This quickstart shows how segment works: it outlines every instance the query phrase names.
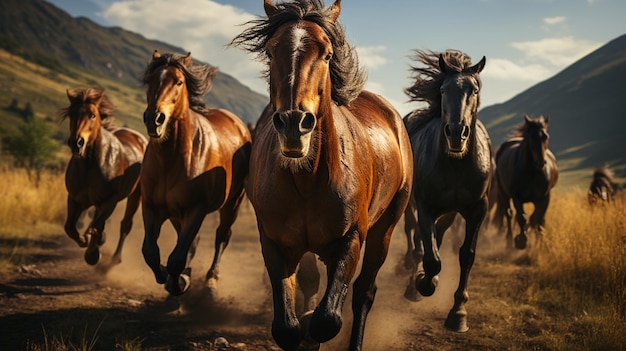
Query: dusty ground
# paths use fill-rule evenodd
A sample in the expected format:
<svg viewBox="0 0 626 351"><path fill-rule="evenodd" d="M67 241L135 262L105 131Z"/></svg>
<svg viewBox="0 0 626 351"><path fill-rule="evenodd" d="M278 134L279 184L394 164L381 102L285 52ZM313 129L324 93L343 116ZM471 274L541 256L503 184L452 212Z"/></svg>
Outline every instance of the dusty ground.
<svg viewBox="0 0 626 351"><path fill-rule="evenodd" d="M74 345L94 340L94 350L120 349L122 344L141 344L143 350L278 350L270 335L271 310L270 289L266 279L253 211L246 202L235 226L232 240L223 257L218 297L214 301L207 297L201 279L205 274L213 255L214 229L218 218L214 215L208 216L201 231L201 245L192 264L193 280L191 290L178 300L167 299L166 291L155 282L141 255L142 225L139 211L135 218L135 226L126 243L122 263L107 271L105 267L117 241L119 221L123 209L120 205L107 225L108 239L103 249L104 255L99 266L90 267L83 260L83 251L66 237L41 242L42 252L33 265L23 266L0 279L0 350L26 350L28 343L45 346L45 340L61 339ZM378 277L378 294L368 320L364 344L364 350L518 350L534 348L509 335L524 334L532 337L533 329L515 331L516 317L509 303L497 294L522 273L523 268L502 257L482 239L479 244L479 253L470 278L469 332L461 334L448 331L442 325L451 306L458 279L458 260L449 239L443 246L443 270L438 290L433 296L416 303L404 299L403 294L408 276L399 266L406 246L401 221L395 231L388 258ZM346 348L351 320L350 302L344 308L344 327L339 336L322 346L322 350L341 350ZM164 263L173 243L174 232L167 223L161 235L160 244Z"/></svg>

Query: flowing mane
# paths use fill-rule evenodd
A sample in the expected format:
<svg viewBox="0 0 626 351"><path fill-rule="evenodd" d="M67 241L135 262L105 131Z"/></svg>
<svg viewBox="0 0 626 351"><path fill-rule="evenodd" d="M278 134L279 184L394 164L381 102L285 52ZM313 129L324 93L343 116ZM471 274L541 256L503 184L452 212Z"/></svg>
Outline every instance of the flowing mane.
<svg viewBox="0 0 626 351"><path fill-rule="evenodd" d="M411 102L425 102L426 106L415 110L407 116L407 127L413 129L418 128L434 118L439 118L441 110L441 97L440 88L446 77L450 73L442 72L439 66L439 52L416 50L412 59L424 65L423 67L411 66L410 70L415 81L412 86L405 89L405 93ZM447 50L441 53L447 64L451 68L457 73L463 73L463 70L472 66L471 58L463 52L456 50ZM480 80L477 75L476 78L480 86Z"/></svg>
<svg viewBox="0 0 626 351"><path fill-rule="evenodd" d="M237 45L250 52L256 53L260 60L267 60L265 48L268 41L283 24L293 21L312 21L324 29L331 41L334 51L330 66L332 86L331 98L339 105L347 105L358 96L363 88L366 78L365 72L359 66L358 58L355 49L346 41L344 27L337 21L332 21L328 14L328 10L320 0L301 0L292 2L275 4L280 11L269 18L262 17L245 23L250 26L231 41L231 45ZM268 79L269 69L263 74Z"/></svg>
<svg viewBox="0 0 626 351"><path fill-rule="evenodd" d="M612 184L614 176L614 172L606 165L601 167L594 170L593 177L594 179L599 178L605 178L611 182Z"/></svg>
<svg viewBox="0 0 626 351"><path fill-rule="evenodd" d="M212 88L212 81L217 73L218 68L207 65L200 65L193 62L187 66L183 65L184 55L173 53L164 53L158 58L151 60L141 79L142 83L146 86L149 82L148 79L151 74L157 70L168 66L172 66L181 70L185 76L187 85L189 104L191 109L198 113L203 114L209 109L206 105L203 98Z"/></svg>
<svg viewBox="0 0 626 351"><path fill-rule="evenodd" d="M60 120L62 121L72 115L78 115L79 113L78 109L82 106L88 104L96 104L100 98L102 99L99 106L99 110L101 121L101 126L108 130L112 129L113 127L115 107L104 93L102 89L94 88L85 88L80 90L75 91L77 99L73 100L69 107L61 109L58 115Z"/></svg>

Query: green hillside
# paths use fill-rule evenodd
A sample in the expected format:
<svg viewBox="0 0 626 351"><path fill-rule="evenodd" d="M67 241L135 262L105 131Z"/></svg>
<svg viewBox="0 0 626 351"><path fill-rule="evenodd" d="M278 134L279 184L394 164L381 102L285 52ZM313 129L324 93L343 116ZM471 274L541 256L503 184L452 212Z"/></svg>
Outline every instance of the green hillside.
<svg viewBox="0 0 626 351"><path fill-rule="evenodd" d="M153 51L186 53L184 49L161 42L147 39L137 34L118 28L105 28L85 18L75 18L51 4L41 0L3 0L0 4L0 120L0 136L8 134L19 120L19 115L6 107L16 103L21 109L27 104L31 105L37 117L44 118L56 129L59 141L64 143L67 126L58 122L55 117L58 110L69 105L64 91L69 88L93 86L102 87L118 109L116 116L119 125L125 125L143 131L142 114L145 107L145 89L139 80ZM213 83L213 89L205 98L207 105L231 110L246 122L255 122L268 101L268 98L251 90L224 72L219 72Z"/></svg>
<svg viewBox="0 0 626 351"><path fill-rule="evenodd" d="M622 107L626 101L626 35L622 35L581 59L553 77L538 84L521 93L505 103L485 107L479 113L479 117L487 126L495 148L499 146L515 126L523 122L523 117L525 113L534 117L541 114L549 118L550 147L556 155L562 175L560 184L576 184L587 186L591 179L593 168L607 164L615 171L621 182L626 181L626 139L623 134L626 129L626 110Z"/></svg>

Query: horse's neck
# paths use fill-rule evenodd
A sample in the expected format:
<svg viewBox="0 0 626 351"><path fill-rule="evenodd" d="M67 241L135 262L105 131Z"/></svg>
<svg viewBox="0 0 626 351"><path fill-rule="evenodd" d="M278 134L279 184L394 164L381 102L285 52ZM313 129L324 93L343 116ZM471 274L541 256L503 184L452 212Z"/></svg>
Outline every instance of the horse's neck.
<svg viewBox="0 0 626 351"><path fill-rule="evenodd" d="M201 119L205 117L190 110L182 119L175 119L171 139L164 144L171 149L166 153L171 157L182 161L187 172L187 175L191 177L195 176L194 171L194 163L199 162L196 160L204 158L204 151L206 142L206 124L203 124ZM173 164L177 160L171 160Z"/></svg>
<svg viewBox="0 0 626 351"><path fill-rule="evenodd" d="M90 148L91 150L89 157L90 162L97 166L103 175L108 179L114 178L117 174L117 170L115 166L119 163L119 159L123 156L121 150L121 145L119 141L112 132L103 127L100 127L99 132L92 145Z"/></svg>

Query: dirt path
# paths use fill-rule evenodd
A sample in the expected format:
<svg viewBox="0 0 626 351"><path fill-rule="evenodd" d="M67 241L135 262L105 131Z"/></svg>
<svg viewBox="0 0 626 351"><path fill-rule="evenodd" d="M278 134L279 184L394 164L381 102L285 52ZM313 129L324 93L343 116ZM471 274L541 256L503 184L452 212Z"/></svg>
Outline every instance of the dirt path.
<svg viewBox="0 0 626 351"><path fill-rule="evenodd" d="M34 265L23 267L0 280L0 350L25 350L27 340L42 346L45 334L49 343L54 337L74 344L97 337L95 350L111 350L128 341L140 342L144 350L278 350L270 335L271 311L270 288L267 282L253 212L245 203L229 246L223 257L217 302L206 298L201 279L208 268L213 255L214 230L217 220L215 215L208 216L201 231L200 247L192 264L193 280L190 292L179 299L168 299L163 287L156 283L141 254L143 231L140 213L135 217L135 226L127 241L121 264L104 273L102 264L94 268L84 263L81 250L67 238L42 243L43 253ZM405 249L405 240L400 221L393 236L389 256L378 277L378 292L366 329L364 349L385 351L420 350L517 349L512 341L502 337L512 332L507 304L489 294L490 285L506 282L517 268L509 264L499 265L479 252L470 281L470 301L468 305L470 331L461 335L443 329L443 322L453 302L453 294L458 282L458 261L448 241L443 246L443 269L439 286L435 295L416 303L404 299L403 295L408 276L398 268ZM349 300L344 307L344 326L339 336L321 347L325 351L346 349L352 316ZM102 262L106 263L114 249L123 207L119 206L111 220L107 223L108 235ZM174 242L172 229L167 223L161 235L160 246L164 263ZM500 271L493 272L493 267L499 267ZM224 346L224 338L230 346Z"/></svg>

